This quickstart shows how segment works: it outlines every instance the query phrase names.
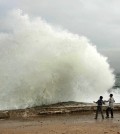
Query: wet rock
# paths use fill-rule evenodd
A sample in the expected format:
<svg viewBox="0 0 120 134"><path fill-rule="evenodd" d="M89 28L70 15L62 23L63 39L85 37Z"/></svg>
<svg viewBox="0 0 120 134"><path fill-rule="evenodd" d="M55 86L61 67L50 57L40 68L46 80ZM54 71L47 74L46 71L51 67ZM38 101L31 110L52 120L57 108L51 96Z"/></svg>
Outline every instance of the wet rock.
<svg viewBox="0 0 120 134"><path fill-rule="evenodd" d="M0 119L11 118L29 118L33 117L32 118L41 116L46 115L63 114L75 113L77 112L81 114L82 113L91 113L95 112L97 107L96 104L91 103L87 103L73 102L63 102L59 103L50 105L38 106L30 108L22 109L11 110L5 111L0 111ZM115 104L115 108L114 111L120 111L120 104ZM106 107L104 104L103 109L104 110L106 110L107 105Z"/></svg>
<svg viewBox="0 0 120 134"><path fill-rule="evenodd" d="M10 118L9 112L7 111L3 111L1 112L0 113L0 119L5 119Z"/></svg>

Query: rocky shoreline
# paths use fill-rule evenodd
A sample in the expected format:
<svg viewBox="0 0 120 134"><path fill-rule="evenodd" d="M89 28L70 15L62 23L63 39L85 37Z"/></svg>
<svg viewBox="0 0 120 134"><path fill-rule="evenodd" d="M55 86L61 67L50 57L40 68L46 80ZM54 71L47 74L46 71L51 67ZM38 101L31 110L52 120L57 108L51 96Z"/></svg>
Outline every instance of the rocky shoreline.
<svg viewBox="0 0 120 134"><path fill-rule="evenodd" d="M23 118L23 119L26 118L33 118L45 115L49 115L62 114L67 114L67 113L69 114L77 112L82 113L86 113L95 112L96 108L96 104L90 103L73 102L60 102L62 103L58 103L50 105L38 106L30 108L22 109L8 110L0 111L0 119L8 119ZM116 111L120 111L120 103L116 103L114 109ZM103 107L103 110L105 110L107 106L105 104Z"/></svg>

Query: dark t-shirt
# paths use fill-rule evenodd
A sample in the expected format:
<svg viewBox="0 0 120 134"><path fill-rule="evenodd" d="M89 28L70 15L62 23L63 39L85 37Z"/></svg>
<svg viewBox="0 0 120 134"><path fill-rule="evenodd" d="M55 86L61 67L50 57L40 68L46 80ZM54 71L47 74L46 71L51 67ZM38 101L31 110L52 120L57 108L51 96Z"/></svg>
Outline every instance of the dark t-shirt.
<svg viewBox="0 0 120 134"><path fill-rule="evenodd" d="M103 102L104 104L103 100L99 99L97 102L98 106L102 106Z"/></svg>

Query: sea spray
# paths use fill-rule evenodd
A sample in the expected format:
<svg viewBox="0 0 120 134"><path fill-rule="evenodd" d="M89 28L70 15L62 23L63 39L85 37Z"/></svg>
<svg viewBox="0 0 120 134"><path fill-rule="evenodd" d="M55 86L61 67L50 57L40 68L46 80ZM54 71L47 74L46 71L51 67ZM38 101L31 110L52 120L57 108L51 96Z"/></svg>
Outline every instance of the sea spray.
<svg viewBox="0 0 120 134"><path fill-rule="evenodd" d="M98 53L95 46L92 45L89 40L85 37L81 37L78 35L73 34L65 30L58 28L52 26L43 20L39 17L30 19L28 15L24 15L21 10L16 10L9 13L3 21L2 29L0 35L0 109L6 109L21 108L30 107L38 105L49 104L58 102L69 101L82 101L86 102L95 100L113 86L114 82L114 76L107 61L107 58Z"/></svg>

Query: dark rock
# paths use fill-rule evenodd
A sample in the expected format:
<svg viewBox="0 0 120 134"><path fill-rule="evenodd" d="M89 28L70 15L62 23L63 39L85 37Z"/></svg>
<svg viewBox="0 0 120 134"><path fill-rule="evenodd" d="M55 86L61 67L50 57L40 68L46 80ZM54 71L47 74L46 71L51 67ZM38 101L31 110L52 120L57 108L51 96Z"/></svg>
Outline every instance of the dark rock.
<svg viewBox="0 0 120 134"><path fill-rule="evenodd" d="M1 112L0 113L0 119L5 119L10 118L9 112L7 111L3 111Z"/></svg>
<svg viewBox="0 0 120 134"><path fill-rule="evenodd" d="M63 102L59 103L50 105L38 106L30 108L22 109L11 110L5 111L0 111L0 119L11 118L29 118L33 117L32 118L41 116L45 115L48 116L46 115L62 114L66 114L75 113L77 112L82 114L85 113L91 113L95 112L96 108L97 108L96 104L90 103L73 102ZM120 111L120 104L115 104L114 112L115 111ZM106 107L108 106L103 105L103 110L106 110Z"/></svg>

